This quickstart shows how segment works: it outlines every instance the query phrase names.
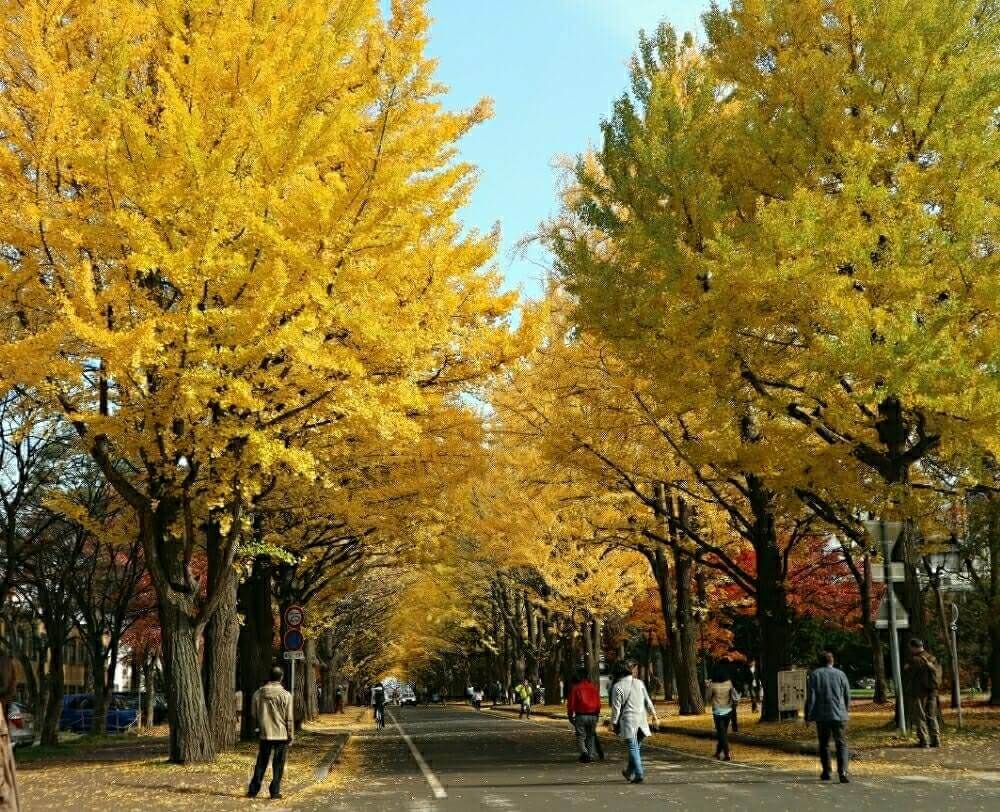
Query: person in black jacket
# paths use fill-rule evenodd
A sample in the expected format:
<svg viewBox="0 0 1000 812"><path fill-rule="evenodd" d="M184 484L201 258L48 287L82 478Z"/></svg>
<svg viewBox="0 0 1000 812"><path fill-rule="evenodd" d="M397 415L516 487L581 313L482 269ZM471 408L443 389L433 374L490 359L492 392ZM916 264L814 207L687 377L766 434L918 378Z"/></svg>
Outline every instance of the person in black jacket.
<svg viewBox="0 0 1000 812"><path fill-rule="evenodd" d="M849 753L846 740L845 728L848 720L851 697L848 679L842 671L834 667L834 658L831 652L825 651L820 655L818 667L808 676L806 691L805 721L816 723L822 769L821 780L831 780L829 742L833 737L836 747L836 756L840 783L849 783L848 773Z"/></svg>

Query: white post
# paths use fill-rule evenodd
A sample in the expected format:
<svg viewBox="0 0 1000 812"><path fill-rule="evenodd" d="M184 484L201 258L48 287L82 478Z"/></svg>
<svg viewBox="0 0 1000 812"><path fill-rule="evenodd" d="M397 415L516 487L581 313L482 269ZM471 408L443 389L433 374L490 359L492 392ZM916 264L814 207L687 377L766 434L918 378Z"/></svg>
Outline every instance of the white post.
<svg viewBox="0 0 1000 812"><path fill-rule="evenodd" d="M963 717L962 712L960 679L958 659L957 635L959 611L956 604L952 601L951 606L952 611L951 638L953 677L957 702L958 727L961 731L963 727Z"/></svg>
<svg viewBox="0 0 1000 812"><path fill-rule="evenodd" d="M894 682L895 686L898 720L899 732L906 736L907 730L905 712L905 703L903 694L900 656L895 607L895 597L890 565L891 545L886 533L885 519L880 519L879 525L880 531L880 538L883 549L883 564L886 587L886 598L888 605L890 647Z"/></svg>
<svg viewBox="0 0 1000 812"><path fill-rule="evenodd" d="M295 692L295 680L296 660L293 656L291 660L290 685L290 692L292 696L293 722L294 724L294 714Z"/></svg>

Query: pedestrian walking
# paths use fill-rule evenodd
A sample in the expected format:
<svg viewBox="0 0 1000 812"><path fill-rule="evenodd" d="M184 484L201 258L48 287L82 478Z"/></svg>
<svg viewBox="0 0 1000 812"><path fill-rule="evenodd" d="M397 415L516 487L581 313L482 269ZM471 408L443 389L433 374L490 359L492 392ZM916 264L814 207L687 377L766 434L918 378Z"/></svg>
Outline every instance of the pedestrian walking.
<svg viewBox="0 0 1000 812"><path fill-rule="evenodd" d="M254 771L247 793L248 798L256 797L261 787L268 763L272 762L272 780L269 787L271 799L281 799L280 788L288 749L293 743L294 726L292 696L282 685L283 671L279 665L272 669L270 681L256 691L252 698L251 710L259 736L259 751Z"/></svg>
<svg viewBox="0 0 1000 812"><path fill-rule="evenodd" d="M344 701L344 691L343 686L338 684L335 689L334 696L335 700L334 707L334 714L345 714Z"/></svg>
<svg viewBox="0 0 1000 812"><path fill-rule="evenodd" d="M832 736L835 744L838 775L841 783L849 783L848 773L849 753L846 738L846 725L848 721L851 698L849 681L843 671L834 667L834 655L825 650L820 656L818 666L808 676L806 689L805 722L816 722L822 772L821 780L827 781L831 779L829 745Z"/></svg>
<svg viewBox="0 0 1000 812"><path fill-rule="evenodd" d="M579 761L583 763L589 763L599 758L603 761L604 755L598 739L597 729L601 706L599 687L587 678L586 670L580 669L576 674L567 699L567 713L570 724L574 727L576 733L578 748L580 752Z"/></svg>
<svg viewBox="0 0 1000 812"><path fill-rule="evenodd" d="M378 729L383 729L385 725L385 713L386 695L384 687L381 683L377 683L372 689L371 694L371 702L373 709L373 716Z"/></svg>
<svg viewBox="0 0 1000 812"><path fill-rule="evenodd" d="M747 691L750 699L752 712L756 713L762 700L762 687L761 682L756 665L756 660L751 660L748 668L749 672Z"/></svg>
<svg viewBox="0 0 1000 812"><path fill-rule="evenodd" d="M940 730L938 720L939 693L941 680L941 667L931 653L925 649L922 640L913 637L909 643L910 658L905 670L912 700L914 723L918 738L918 748L940 747Z"/></svg>
<svg viewBox="0 0 1000 812"><path fill-rule="evenodd" d="M735 720L739 696L730 677L728 670L723 664L717 664L713 670L712 679L705 684L705 702L711 706L717 741L714 758L731 761L731 754L728 735L728 729Z"/></svg>
<svg viewBox="0 0 1000 812"><path fill-rule="evenodd" d="M482 703L484 696L483 691L478 688L474 688L472 697L473 699L473 705L477 711L482 711Z"/></svg>
<svg viewBox="0 0 1000 812"><path fill-rule="evenodd" d="M641 758L641 746L643 739L651 735L648 715L653 715L654 725L658 725L658 719L654 707L643 682L634 675L636 665L619 662L615 668L615 674L618 678L611 692L611 722L616 734L626 742L628 749L628 760L622 775L631 783L643 783L644 773Z"/></svg>
<svg viewBox="0 0 1000 812"><path fill-rule="evenodd" d="M526 677L515 689L515 693L520 705L519 718L530 718L531 712L532 690L531 685Z"/></svg>

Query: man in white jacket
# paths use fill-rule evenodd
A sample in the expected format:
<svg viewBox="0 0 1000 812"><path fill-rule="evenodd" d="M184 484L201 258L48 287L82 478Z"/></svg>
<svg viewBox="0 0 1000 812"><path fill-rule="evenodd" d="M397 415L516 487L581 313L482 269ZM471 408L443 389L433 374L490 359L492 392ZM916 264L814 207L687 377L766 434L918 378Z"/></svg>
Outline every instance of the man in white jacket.
<svg viewBox="0 0 1000 812"><path fill-rule="evenodd" d="M279 665L272 669L270 681L256 691L252 699L252 712L259 734L259 748L257 761L247 795L252 798L258 794L268 765L273 755L272 780L269 789L271 799L280 799L280 788L288 748L292 744L294 731L292 696L282 685L283 671Z"/></svg>
<svg viewBox="0 0 1000 812"><path fill-rule="evenodd" d="M625 741L628 747L628 761L622 775L631 783L643 783L644 775L641 758L641 741L651 734L647 713L654 719L654 726L659 724L655 708L642 681L634 676L635 665L622 662L615 665L614 674L616 681L611 691L611 723L617 735Z"/></svg>

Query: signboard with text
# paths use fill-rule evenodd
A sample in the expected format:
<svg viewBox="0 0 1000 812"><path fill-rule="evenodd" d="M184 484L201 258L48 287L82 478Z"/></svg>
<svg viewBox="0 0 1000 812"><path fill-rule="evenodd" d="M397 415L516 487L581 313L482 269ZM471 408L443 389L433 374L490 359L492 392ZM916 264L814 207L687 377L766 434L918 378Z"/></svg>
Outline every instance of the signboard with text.
<svg viewBox="0 0 1000 812"><path fill-rule="evenodd" d="M783 712L800 711L804 710L805 704L807 671L801 669L778 671L778 699L779 711Z"/></svg>

